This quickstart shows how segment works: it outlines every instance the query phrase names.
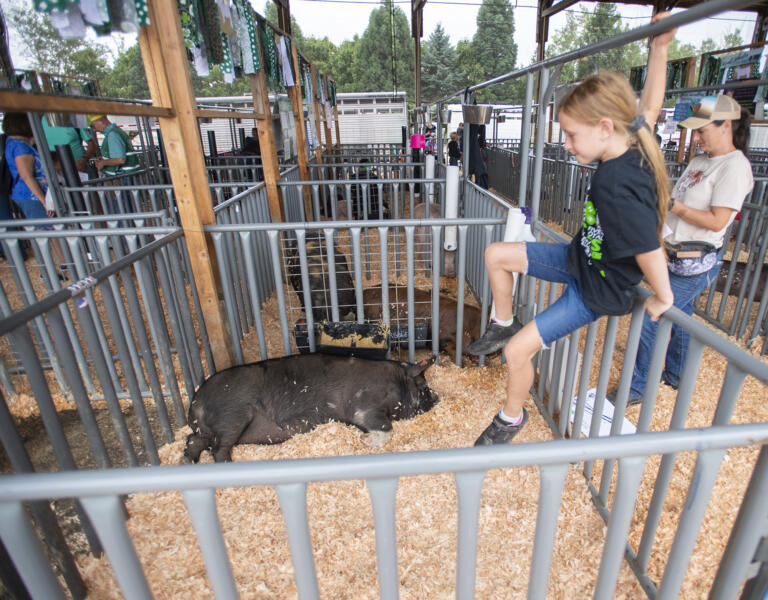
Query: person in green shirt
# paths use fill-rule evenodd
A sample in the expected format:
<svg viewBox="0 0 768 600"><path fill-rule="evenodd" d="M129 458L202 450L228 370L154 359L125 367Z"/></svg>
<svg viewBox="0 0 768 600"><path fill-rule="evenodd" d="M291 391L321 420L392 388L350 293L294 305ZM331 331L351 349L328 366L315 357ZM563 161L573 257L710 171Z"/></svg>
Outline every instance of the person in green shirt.
<svg viewBox="0 0 768 600"><path fill-rule="evenodd" d="M55 151L57 145L69 145L71 148L76 167L80 175L81 180L88 180L88 160L94 158L98 153L98 148L88 129L69 127L56 127L49 125L47 118L44 116L42 120L43 129L45 134L49 149Z"/></svg>
<svg viewBox="0 0 768 600"><path fill-rule="evenodd" d="M107 175L121 175L130 173L138 169L139 165L138 159L133 150L128 134L115 124L109 121L106 115L88 115L88 121L95 131L103 135L103 141L101 145L101 157L94 160L95 167Z"/></svg>

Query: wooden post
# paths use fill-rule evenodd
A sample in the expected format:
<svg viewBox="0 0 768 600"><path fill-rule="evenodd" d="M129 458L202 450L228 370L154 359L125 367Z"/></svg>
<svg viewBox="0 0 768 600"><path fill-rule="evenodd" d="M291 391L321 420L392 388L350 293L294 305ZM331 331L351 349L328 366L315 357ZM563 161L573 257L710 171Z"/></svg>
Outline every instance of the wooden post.
<svg viewBox="0 0 768 600"><path fill-rule="evenodd" d="M211 194L195 114L196 107L180 25L176 2L172 0L153 0L149 5L152 26L141 28L139 40L153 103L173 108L173 115L159 118L178 210L187 246L216 370L225 369L233 365L232 345L223 308L219 302L213 261L214 251L212 241L203 231L203 226L215 223Z"/></svg>
<svg viewBox="0 0 768 600"><path fill-rule="evenodd" d="M285 221L280 191L276 183L280 180L279 166L267 86L266 87L264 52L262 46L262 36L257 34L257 40L260 69L255 75L250 75L250 79L254 110L257 115L256 120L261 156L262 166L268 201L272 222L281 222Z"/></svg>
<svg viewBox="0 0 768 600"><path fill-rule="evenodd" d="M336 146L340 151L341 147L340 136L340 131L338 113L338 100L336 97L336 103L333 108L335 129L337 142Z"/></svg>
<svg viewBox="0 0 768 600"><path fill-rule="evenodd" d="M314 129L319 143L315 150L317 160L318 164L323 162L322 141L322 135L321 118L317 98L317 82L315 65L313 63L310 67L313 91L312 104L314 115Z"/></svg>
<svg viewBox="0 0 768 600"><path fill-rule="evenodd" d="M326 151L330 154L332 154L333 145L332 140L332 136L330 127L331 125L328 121L329 116L325 110L325 104L323 107L324 125L326 144ZM328 98L327 94L328 86L328 80L326 75L323 75L323 80L325 85L326 95L326 101Z"/></svg>
<svg viewBox="0 0 768 600"><path fill-rule="evenodd" d="M301 181L310 181L308 163L306 133L304 121L303 104L301 93L301 74L296 45L291 43L292 59L296 76L295 85L288 90L292 105L296 130L297 148L297 159ZM312 212L311 191L308 186L303 186L303 199L305 210L305 217L308 221ZM319 220L319 216L314 215L314 220Z"/></svg>

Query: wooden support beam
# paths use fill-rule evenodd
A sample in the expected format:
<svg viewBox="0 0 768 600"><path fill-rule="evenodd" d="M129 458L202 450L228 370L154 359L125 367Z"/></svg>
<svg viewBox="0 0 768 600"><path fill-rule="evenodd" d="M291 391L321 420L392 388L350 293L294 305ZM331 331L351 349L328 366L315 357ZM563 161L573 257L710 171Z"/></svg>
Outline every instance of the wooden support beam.
<svg viewBox="0 0 768 600"><path fill-rule="evenodd" d="M318 141L318 145L315 149L316 158L318 163L319 164L323 162L322 139L322 133L321 119L317 97L317 81L315 65L310 65L310 70L312 81L313 92L312 97L312 109L314 117L313 128L316 134Z"/></svg>
<svg viewBox="0 0 768 600"><path fill-rule="evenodd" d="M264 179L272 222L283 222L285 218L279 189L277 183L280 179L279 166L267 86L264 70L265 61L262 45L262 35L257 35L257 41L260 69L256 74L249 76L253 98L254 111L261 116L256 121Z"/></svg>
<svg viewBox="0 0 768 600"><path fill-rule="evenodd" d="M170 103L174 110L173 116L160 116L159 122L165 146L169 169L180 218L183 229L215 365L217 371L230 367L234 363L231 340L223 307L219 300L212 240L203 233L203 226L215 223L212 200L195 113L196 107L181 30L177 7L175 0L153 0L149 5L152 26L140 28L140 44L150 91L156 103Z"/></svg>
<svg viewBox="0 0 768 600"><path fill-rule="evenodd" d="M298 54L297 49L295 44L291 44L292 60L296 77L294 86L288 88L288 93L291 100L296 131L297 147L297 159L299 170L300 179L305 182L310 180L308 165L307 145L303 103L301 91L301 79L302 75L299 67ZM312 213L311 191L308 186L303 186L303 194L304 212L306 220L310 220ZM313 215L313 220L319 220L319 215Z"/></svg>
<svg viewBox="0 0 768 600"><path fill-rule="evenodd" d="M171 117L175 112L166 105L155 106L139 103L112 101L82 96L70 97L5 90L0 90L0 111L17 112L35 112L44 113L48 112L82 114L101 114L135 116Z"/></svg>
<svg viewBox="0 0 768 600"><path fill-rule="evenodd" d="M333 108L333 112L335 129L337 142L336 146L338 150L341 148L340 135L340 131L338 113L338 100L336 97L336 103Z"/></svg>
<svg viewBox="0 0 768 600"><path fill-rule="evenodd" d="M331 154L333 149L332 136L330 127L331 125L328 120L330 116L326 111L326 106L323 106L324 126L326 145L325 145L327 153ZM323 79L325 87L326 93L326 102L328 98L327 94L328 88L328 82L327 75L323 75Z"/></svg>

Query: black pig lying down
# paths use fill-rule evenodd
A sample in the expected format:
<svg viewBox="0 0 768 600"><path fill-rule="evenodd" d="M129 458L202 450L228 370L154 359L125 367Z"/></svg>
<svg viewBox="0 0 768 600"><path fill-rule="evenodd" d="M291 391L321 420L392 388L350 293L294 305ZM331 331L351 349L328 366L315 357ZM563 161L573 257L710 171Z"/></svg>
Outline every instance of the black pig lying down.
<svg viewBox="0 0 768 600"><path fill-rule="evenodd" d="M185 451L186 458L196 463L202 451L211 448L215 462L231 461L231 449L236 444L279 444L297 434L307 432L322 424L335 421L356 426L366 433L369 445L382 445L391 437L393 420L411 418L432 408L440 398L429 387L423 373L434 361L424 361L417 365L394 361L380 361L321 354L304 354L272 359L231 368L218 373L206 380L196 393L190 405L188 421L193 433L188 436Z"/></svg>

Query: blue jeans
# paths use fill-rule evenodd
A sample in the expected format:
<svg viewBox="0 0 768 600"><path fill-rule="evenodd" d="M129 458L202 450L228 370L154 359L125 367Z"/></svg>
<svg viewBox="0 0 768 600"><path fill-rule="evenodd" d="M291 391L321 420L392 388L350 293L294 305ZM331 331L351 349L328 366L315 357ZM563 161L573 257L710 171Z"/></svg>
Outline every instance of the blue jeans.
<svg viewBox="0 0 768 600"><path fill-rule="evenodd" d="M693 314L693 305L696 298L704 289L708 288L717 276L723 262L720 260L708 271L699 275L687 277L679 276L669 272L670 283L674 298L674 306L689 316ZM646 312L644 318L630 390L630 398L642 398L646 385L649 365L657 330L658 323L652 321ZM665 360L665 367L662 373L662 380L674 387L678 387L688 348L690 336L688 332L673 324Z"/></svg>
<svg viewBox="0 0 768 600"><path fill-rule="evenodd" d="M526 274L541 280L566 284L565 288L559 299L535 316L534 320L544 346L548 347L552 342L596 319L600 316L586 306L583 302L577 280L567 271L567 256L569 244L527 242L525 245L528 265Z"/></svg>

